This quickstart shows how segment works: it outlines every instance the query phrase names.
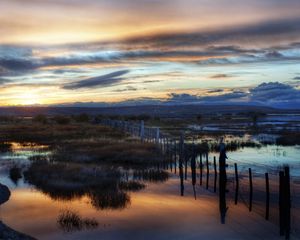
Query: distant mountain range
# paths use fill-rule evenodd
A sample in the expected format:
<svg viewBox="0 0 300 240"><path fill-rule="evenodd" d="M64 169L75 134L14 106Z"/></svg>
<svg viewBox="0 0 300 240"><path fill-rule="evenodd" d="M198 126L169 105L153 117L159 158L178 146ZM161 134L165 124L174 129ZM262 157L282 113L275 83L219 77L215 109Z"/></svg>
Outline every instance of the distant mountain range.
<svg viewBox="0 0 300 240"><path fill-rule="evenodd" d="M86 113L92 115L136 115L145 114L153 116L166 117L192 117L201 114L209 114L216 115L214 114L235 113L257 112L266 113L300 113L300 110L280 109L262 106L236 105L194 105L157 105L135 106L124 106L90 107L55 106L47 107L38 106L22 107L0 107L0 115L5 116L5 115L18 116L34 116L39 114L52 115L68 115Z"/></svg>

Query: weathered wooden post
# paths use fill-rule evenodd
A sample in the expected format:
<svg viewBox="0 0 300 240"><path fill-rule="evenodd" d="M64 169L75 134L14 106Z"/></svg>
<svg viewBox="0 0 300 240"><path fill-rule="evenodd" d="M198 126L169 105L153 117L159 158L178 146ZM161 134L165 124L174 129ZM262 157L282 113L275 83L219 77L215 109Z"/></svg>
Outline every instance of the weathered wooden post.
<svg viewBox="0 0 300 240"><path fill-rule="evenodd" d="M192 156L191 161L191 165L192 181L193 189L195 200L196 198L196 192L195 188L196 180L196 159L194 146L194 142L193 141Z"/></svg>
<svg viewBox="0 0 300 240"><path fill-rule="evenodd" d="M214 192L216 192L217 186L217 169L216 158L214 155Z"/></svg>
<svg viewBox="0 0 300 240"><path fill-rule="evenodd" d="M223 138L221 138L220 145L219 167L219 207L221 218L221 223L224 224L225 224L225 219L227 210L226 199L226 187L227 183L226 166L226 158L227 160L226 152L226 148L224 143L223 142Z"/></svg>
<svg viewBox="0 0 300 240"><path fill-rule="evenodd" d="M237 163L234 163L235 171L235 202L236 206L238 202L239 186L239 178L238 174Z"/></svg>
<svg viewBox="0 0 300 240"><path fill-rule="evenodd" d="M252 171L250 167L249 170L249 210L251 213L252 209L253 193L253 188L252 175Z"/></svg>
<svg viewBox="0 0 300 240"><path fill-rule="evenodd" d="M156 137L155 135L156 139L156 144L159 144L160 134L160 129L158 128L156 128Z"/></svg>
<svg viewBox="0 0 300 240"><path fill-rule="evenodd" d="M144 134L145 131L144 126L144 122L142 119L140 127L140 137L142 142L144 142L144 136L145 132Z"/></svg>
<svg viewBox="0 0 300 240"><path fill-rule="evenodd" d="M270 198L269 183L269 178L268 173L265 173L266 190L266 206L265 219L268 220L269 220L269 210Z"/></svg>

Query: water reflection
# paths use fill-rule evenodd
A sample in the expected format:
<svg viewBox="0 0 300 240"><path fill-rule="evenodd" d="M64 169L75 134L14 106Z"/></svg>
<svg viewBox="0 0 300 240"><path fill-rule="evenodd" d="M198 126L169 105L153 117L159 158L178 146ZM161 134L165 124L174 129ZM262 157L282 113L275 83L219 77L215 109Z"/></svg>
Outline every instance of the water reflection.
<svg viewBox="0 0 300 240"><path fill-rule="evenodd" d="M169 176L168 173L163 170L156 169L142 170L134 170L134 171L105 166L97 166L97 168L88 165L56 163L38 160L40 161L33 161L29 168L24 172L25 180L50 197L54 200L65 201L70 201L85 196L89 197L91 205L97 210L112 209L125 209L130 203L130 195L126 192L133 191L138 191L146 187L142 182L146 181L153 182L162 182L167 180Z"/></svg>
<svg viewBox="0 0 300 240"><path fill-rule="evenodd" d="M115 190L114 189L105 191L98 190L100 191L95 190L90 192L88 195L90 197L92 206L96 208L97 210L112 209L123 209L127 207L130 203L130 199L129 195L125 192L119 190Z"/></svg>
<svg viewBox="0 0 300 240"><path fill-rule="evenodd" d="M151 169L147 170L135 170L133 173L133 178L139 180L147 181L152 182L164 182L168 180L169 176L168 172L164 171L165 170L154 169Z"/></svg>
<svg viewBox="0 0 300 240"><path fill-rule="evenodd" d="M19 167L15 166L14 166L10 169L9 173L10 179L16 184L14 185L18 185L19 178L20 179L22 178L21 169Z"/></svg>
<svg viewBox="0 0 300 240"><path fill-rule="evenodd" d="M221 218L221 223L224 224L225 224L225 219L227 210L226 199L226 187L227 183L226 166L226 160L227 156L226 155L226 151L225 144L222 142L221 141L220 147L219 166L219 206Z"/></svg>
<svg viewBox="0 0 300 240"><path fill-rule="evenodd" d="M5 220L9 225L21 227L31 225L28 229L20 229L35 236L43 236L48 231L48 226L52 225L51 232L57 232L57 226L53 227L52 223L57 224L56 220L61 219L59 228L66 232L86 231L89 226L77 228L84 223L70 223L68 218L62 217L58 211L64 206L68 206L77 213L82 221L86 216L90 218L97 216L97 222L106 221L117 222L115 228L121 227L118 219L122 218L122 223L130 221L144 229L157 223L172 228L179 226L174 219L180 214L193 213L201 213L198 217L203 214L203 218L211 216L219 222L219 213L224 224L225 222L227 206L226 199L226 184L224 196L216 204L214 196L208 199L197 187L197 163L198 158L193 155L191 157L175 155L174 160L179 156L179 178L163 170L158 166L154 169L122 169L114 167L105 168L105 166L99 167L91 166L84 168L72 165L59 165L33 156L33 168L38 174L25 174L26 179L38 192L31 192L27 186L22 190L26 198L17 193L22 185L22 180L15 178L19 185L15 192L15 197L4 209L3 216L7 216ZM26 222L15 221L18 217L17 209L34 220L30 219ZM192 184L187 186L184 194L185 172ZM193 188L193 194L196 198L196 188L199 196L196 202L191 198L191 185ZM34 162L42 163L40 167L36 169ZM101 232L97 229L94 237L98 237ZM20 169L21 177L23 171L27 172L31 169ZM39 219L41 223L37 226L35 220ZM121 210L123 211L104 211L113 209ZM176 192L180 185L180 194ZM148 220L144 220L145 216L150 216ZM32 206L36 211L29 211ZM175 160L173 167L178 166ZM167 182L164 184L155 184L161 182ZM129 193L135 190L137 192L133 194ZM14 181L9 171L10 178ZM178 196L183 196L185 194L185 199ZM51 198L45 198L46 194ZM9 209L11 215L7 214ZM144 192L139 191L145 188ZM52 235L49 232L50 240ZM195 220L197 215L191 220ZM155 211L152 209L160 209Z"/></svg>
<svg viewBox="0 0 300 240"><path fill-rule="evenodd" d="M66 209L67 210L62 210L59 215L57 221L58 225L64 232L69 233L76 231L80 231L84 229L93 229L98 227L98 222L93 218L83 218L76 212Z"/></svg>

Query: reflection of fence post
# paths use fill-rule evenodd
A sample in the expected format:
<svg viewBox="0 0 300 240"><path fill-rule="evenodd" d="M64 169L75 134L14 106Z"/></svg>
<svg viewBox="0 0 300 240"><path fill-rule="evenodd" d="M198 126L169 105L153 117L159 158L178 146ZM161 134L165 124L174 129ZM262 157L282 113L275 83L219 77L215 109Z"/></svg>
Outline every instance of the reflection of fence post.
<svg viewBox="0 0 300 240"><path fill-rule="evenodd" d="M184 194L184 182L183 169L183 165L184 149L184 136L182 132L180 139L179 148L179 169L180 175L181 191L181 196L185 195Z"/></svg>
<svg viewBox="0 0 300 240"><path fill-rule="evenodd" d="M280 232L280 236L283 236L284 234L285 227L284 210L284 173L285 172L281 171L279 173L279 214Z"/></svg>
<svg viewBox="0 0 300 240"><path fill-rule="evenodd" d="M200 154L200 186L202 186L203 171L203 167L202 156L202 151Z"/></svg>
<svg viewBox="0 0 300 240"><path fill-rule="evenodd" d="M208 153L206 153L206 189L210 188L209 187L209 166L208 157Z"/></svg>
<svg viewBox="0 0 300 240"><path fill-rule="evenodd" d="M216 192L216 191L217 185L216 187L217 183L217 167L216 162L216 158L214 155L214 192Z"/></svg>
<svg viewBox="0 0 300 240"><path fill-rule="evenodd" d="M269 207L270 199L269 184L269 178L268 173L265 173L266 189L266 208L265 219L268 220L269 220Z"/></svg>
<svg viewBox="0 0 300 240"><path fill-rule="evenodd" d="M290 235L290 227L291 217L290 212L291 208L290 189L290 176L289 167L285 167L284 170L279 172L279 216L280 230L280 234L281 236L285 235L286 239L289 239Z"/></svg>
<svg viewBox="0 0 300 240"><path fill-rule="evenodd" d="M235 204L239 203L238 202L239 185L239 179L238 174L237 163L234 163L235 171Z"/></svg>
<svg viewBox="0 0 300 240"><path fill-rule="evenodd" d="M252 171L250 167L249 170L249 211L252 211L252 207L253 193L253 188L252 175Z"/></svg>
<svg viewBox="0 0 300 240"><path fill-rule="evenodd" d="M175 139L174 144L174 165L175 175L177 172L177 142Z"/></svg>
<svg viewBox="0 0 300 240"><path fill-rule="evenodd" d="M140 129L140 137L142 142L144 142L144 122L142 119Z"/></svg>
<svg viewBox="0 0 300 240"><path fill-rule="evenodd" d="M288 239L290 238L290 225L291 219L290 210L291 206L290 191L290 172L289 167L285 167L284 171L285 173L284 185L284 190L285 196L284 196L285 214L285 224L286 222L285 231L285 238Z"/></svg>
<svg viewBox="0 0 300 240"><path fill-rule="evenodd" d="M160 129L158 128L156 128L156 137L155 135L156 139L156 144L159 144L160 134Z"/></svg>

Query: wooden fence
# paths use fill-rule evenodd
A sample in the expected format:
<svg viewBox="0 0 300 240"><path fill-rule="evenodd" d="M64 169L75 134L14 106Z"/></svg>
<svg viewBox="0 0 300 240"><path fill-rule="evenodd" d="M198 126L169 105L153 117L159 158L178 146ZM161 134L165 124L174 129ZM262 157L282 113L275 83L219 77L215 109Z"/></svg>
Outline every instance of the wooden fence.
<svg viewBox="0 0 300 240"><path fill-rule="evenodd" d="M220 157L218 166L217 156L211 157L208 152L201 152L197 151L196 143L185 143L184 134L179 138L174 138L167 134L161 132L159 127L145 127L144 121L136 122L113 120L108 119L100 121L100 124L109 126L126 132L136 137L140 141L156 143L161 150L167 160L162 166L169 169L180 177L180 194L184 196L184 185L189 176L191 176L193 188L198 184L208 190L219 194L220 200L220 206L221 220L224 224L227 207L226 201L232 199L235 204L243 203L247 205L249 211L254 211L264 217L267 221L271 221L279 225L279 236L285 236L286 240L290 238L290 232L299 236L299 221L292 221L295 216L298 218L300 208L292 207L291 202L291 180L289 166L272 168L266 165L258 166L252 166L244 162L230 158L226 160L225 181L228 183L224 185L226 189L222 189L222 174L220 174ZM229 190L226 199L222 198L221 193ZM292 214L294 209L297 214ZM261 171L265 168L265 172Z"/></svg>

